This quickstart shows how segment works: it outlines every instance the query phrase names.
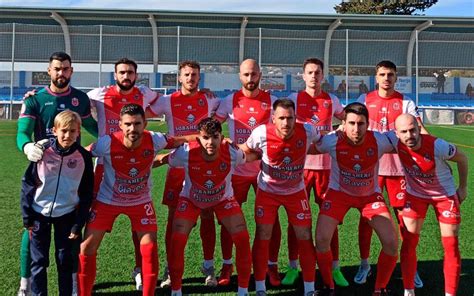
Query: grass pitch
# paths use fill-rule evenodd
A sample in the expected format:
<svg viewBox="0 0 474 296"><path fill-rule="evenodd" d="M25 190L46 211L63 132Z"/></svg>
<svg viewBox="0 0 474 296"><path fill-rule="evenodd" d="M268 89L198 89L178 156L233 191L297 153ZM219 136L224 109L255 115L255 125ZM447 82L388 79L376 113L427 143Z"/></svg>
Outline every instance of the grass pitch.
<svg viewBox="0 0 474 296"><path fill-rule="evenodd" d="M0 146L2 150L0 161L0 178L1 182L0 201L0 290L2 295L15 295L19 282L19 249L22 227L21 213L19 203L20 181L27 164L26 157L17 150L15 142L16 132L16 121L0 121ZM97 270L97 278L95 287L96 295L141 295L134 290L130 275L134 262L133 249L130 232L130 224L127 218L121 216L115 223L113 232L105 237L98 254ZM433 211L429 210L418 248L418 269L425 286L421 289L417 289L417 295L444 295L443 265L442 258L443 254L438 227ZM355 210L351 210L346 217L344 223L340 228L340 258L343 273L351 283L350 287L337 289L337 295L370 295L374 284L374 276L369 277L369 282L364 285L355 285L352 280L357 270L359 259L357 240L357 226L359 214ZM230 287L208 288L203 285L203 277L199 270L202 260L202 251L198 230L194 229L187 244L183 292L192 295L234 295L236 290L236 279L235 274ZM462 271L458 295L474 295L474 203L469 195L467 200L462 204L462 225L460 237L460 244L462 259ZM470 161L469 184L469 193L474 193L474 126L428 126L429 132L455 144L466 153ZM165 221L167 214L167 208L161 205L161 195L164 183L166 167L154 169L153 176L154 185L153 194L158 220L158 234L160 267L164 266L165 251L164 242ZM282 270L287 262L286 237L286 213L280 210L283 232L279 261ZM298 295L302 293L302 283L298 282L296 286L272 288L268 285L270 295ZM243 207L252 238L256 227L252 215L253 214L254 195L251 191L248 202ZM53 250L50 257L51 261L48 277L50 295L57 295L57 276ZM388 286L399 295L404 295L399 266L397 267ZM380 244L374 235L370 260L374 271ZM217 270L221 264L220 242L217 236L215 257ZM166 126L154 122L149 125L150 130L166 131ZM87 144L94 140L84 131L82 144ZM169 295L169 290L157 289L156 295ZM318 211L316 205L312 202L312 209L315 219ZM457 178L457 170L453 166L454 174ZM318 274L317 285L321 282ZM254 290L252 280L250 290Z"/></svg>

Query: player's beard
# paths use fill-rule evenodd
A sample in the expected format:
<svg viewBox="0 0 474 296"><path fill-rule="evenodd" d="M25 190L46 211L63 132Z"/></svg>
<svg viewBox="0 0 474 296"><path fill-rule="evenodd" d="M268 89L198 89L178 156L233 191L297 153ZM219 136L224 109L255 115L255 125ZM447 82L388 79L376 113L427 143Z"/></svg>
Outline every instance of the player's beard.
<svg viewBox="0 0 474 296"><path fill-rule="evenodd" d="M420 140L421 139L418 139L414 137L412 138L410 138L405 141L407 147L412 148L416 147L418 144Z"/></svg>
<svg viewBox="0 0 474 296"><path fill-rule="evenodd" d="M52 80L53 85L59 89L62 89L68 86L70 81L71 80L63 76L61 76L56 79L52 79L51 82ZM62 81L59 80L61 79Z"/></svg>
<svg viewBox="0 0 474 296"><path fill-rule="evenodd" d="M119 88L123 91L127 91L131 90L134 86L136 81L131 81L130 79L127 79L123 80L123 82L128 81L129 83L129 85L125 85L122 83L118 81L116 83Z"/></svg>
<svg viewBox="0 0 474 296"><path fill-rule="evenodd" d="M248 90L249 91L255 91L259 86L259 81L255 82L249 82L244 84L244 88Z"/></svg>

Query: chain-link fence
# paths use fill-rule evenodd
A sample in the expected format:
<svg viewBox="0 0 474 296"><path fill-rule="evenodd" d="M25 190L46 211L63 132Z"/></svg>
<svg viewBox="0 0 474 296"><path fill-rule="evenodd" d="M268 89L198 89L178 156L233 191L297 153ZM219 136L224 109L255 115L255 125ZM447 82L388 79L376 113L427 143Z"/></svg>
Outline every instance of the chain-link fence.
<svg viewBox="0 0 474 296"><path fill-rule="evenodd" d="M20 109L15 105L28 89L50 84L46 70L32 70L34 64L47 62L52 52L69 50L73 60L73 66L86 65L74 73L72 81L73 86L90 88L113 83L113 73L106 67L122 57L127 57L139 63L140 82L154 88L167 88L170 92L177 88L176 69L179 61L189 59L197 60L201 63L203 71L201 86L212 90L221 96L240 87L237 73L239 62L246 57L256 59L262 67L264 75L261 82L261 87L272 90L276 96L284 96L305 86L300 75L303 61L309 57L318 57L326 62L326 74L322 89L337 94L343 103L353 101L362 93L375 89L374 67L380 60L390 60L397 64L398 74L397 90L411 97L421 107L433 109L448 110L448 119L438 111L431 121L472 123L471 113L464 111L474 109L474 33L450 33L422 31L392 31L336 30L330 34L325 30L291 30L260 28L237 29L174 27L158 27L155 32L152 27L98 26L69 26L66 34L60 26L16 24L0 24L0 102L0 118L16 118ZM462 116L452 110L462 110Z"/></svg>

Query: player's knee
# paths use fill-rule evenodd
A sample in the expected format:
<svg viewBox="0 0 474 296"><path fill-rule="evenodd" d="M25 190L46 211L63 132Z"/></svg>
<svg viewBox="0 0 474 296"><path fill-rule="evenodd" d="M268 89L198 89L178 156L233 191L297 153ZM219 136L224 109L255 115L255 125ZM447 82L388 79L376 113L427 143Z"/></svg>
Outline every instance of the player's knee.
<svg viewBox="0 0 474 296"><path fill-rule="evenodd" d="M293 226L297 240L311 240L312 238L311 228L309 227L303 227Z"/></svg>
<svg viewBox="0 0 474 296"><path fill-rule="evenodd" d="M385 253L392 256L396 256L398 253L398 240L396 236L392 236L394 237L387 238L382 241L382 247Z"/></svg>
<svg viewBox="0 0 474 296"><path fill-rule="evenodd" d="M82 255L91 256L95 255L97 251L97 245L91 240L87 240L87 239L81 243L80 248L80 252Z"/></svg>
<svg viewBox="0 0 474 296"><path fill-rule="evenodd" d="M272 232L272 225L257 225L256 230L256 236L261 240L270 240Z"/></svg>

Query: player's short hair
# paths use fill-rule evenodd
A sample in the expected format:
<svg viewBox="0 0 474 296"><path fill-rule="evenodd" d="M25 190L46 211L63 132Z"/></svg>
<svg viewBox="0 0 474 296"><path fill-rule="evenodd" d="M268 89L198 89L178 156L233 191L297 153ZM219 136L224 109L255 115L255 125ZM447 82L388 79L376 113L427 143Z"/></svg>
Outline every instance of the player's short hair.
<svg viewBox="0 0 474 296"><path fill-rule="evenodd" d="M291 109L295 110L295 105L293 101L289 99L285 98L280 98L282 99L277 99L273 104L273 111L276 111L277 107L281 107L285 109L293 108Z"/></svg>
<svg viewBox="0 0 474 296"><path fill-rule="evenodd" d="M137 69L137 65L136 62L125 57L124 57L115 62L114 67L115 73L117 70L117 66L121 64L132 65L134 68L136 73Z"/></svg>
<svg viewBox="0 0 474 296"><path fill-rule="evenodd" d="M397 71L397 67L396 66L392 61L386 60L382 60L377 64L375 68L375 72L377 73L378 69L382 67L392 69L396 72Z"/></svg>
<svg viewBox="0 0 474 296"><path fill-rule="evenodd" d="M122 107L120 113L120 117L125 116L123 115L128 115L132 116L137 115L141 115L144 120L145 118L145 112L142 106L141 106L137 104L129 103L131 104L127 104Z"/></svg>
<svg viewBox="0 0 474 296"><path fill-rule="evenodd" d="M54 126L55 128L64 127L70 127L74 125L80 126L83 123L79 114L73 111L69 110L64 110L55 116L54 121Z"/></svg>
<svg viewBox="0 0 474 296"><path fill-rule="evenodd" d="M179 64L179 70L180 70L185 67L189 67L194 69L198 69L199 72L200 70L200 65L197 61L189 60L184 60L186 61L181 61Z"/></svg>
<svg viewBox="0 0 474 296"><path fill-rule="evenodd" d="M347 116L349 113L353 113L359 115L363 115L366 119L367 123L368 121L368 111L367 107L363 104L358 102L354 102L349 104L344 108L344 120L346 120Z"/></svg>
<svg viewBox="0 0 474 296"><path fill-rule="evenodd" d="M64 52L55 52L50 56L49 60L50 64L53 60L57 60L61 62L68 61L71 65L72 63L71 57L66 53Z"/></svg>
<svg viewBox="0 0 474 296"><path fill-rule="evenodd" d="M220 122L216 119L209 117L203 119L198 123L197 128L198 131L202 131L210 135L212 135L216 133L222 133L222 126Z"/></svg>
<svg viewBox="0 0 474 296"><path fill-rule="evenodd" d="M308 58L304 61L303 66L303 71L304 71L307 65L310 64L315 64L320 66L321 70L324 70L324 62L317 58Z"/></svg>

